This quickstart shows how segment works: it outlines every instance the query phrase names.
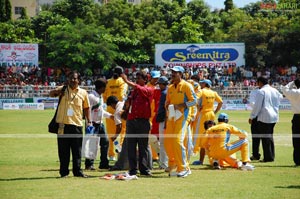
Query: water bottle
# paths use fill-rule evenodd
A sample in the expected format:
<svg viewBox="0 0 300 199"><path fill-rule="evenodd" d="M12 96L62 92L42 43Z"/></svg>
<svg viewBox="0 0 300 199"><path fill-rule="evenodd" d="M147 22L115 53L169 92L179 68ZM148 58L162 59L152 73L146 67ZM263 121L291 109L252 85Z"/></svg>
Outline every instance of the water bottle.
<svg viewBox="0 0 300 199"><path fill-rule="evenodd" d="M118 140L116 140L114 141L115 151L116 153L120 153L122 148L121 147L121 146Z"/></svg>
<svg viewBox="0 0 300 199"><path fill-rule="evenodd" d="M93 126L88 126L86 129L86 134L93 135L94 133L95 127Z"/></svg>

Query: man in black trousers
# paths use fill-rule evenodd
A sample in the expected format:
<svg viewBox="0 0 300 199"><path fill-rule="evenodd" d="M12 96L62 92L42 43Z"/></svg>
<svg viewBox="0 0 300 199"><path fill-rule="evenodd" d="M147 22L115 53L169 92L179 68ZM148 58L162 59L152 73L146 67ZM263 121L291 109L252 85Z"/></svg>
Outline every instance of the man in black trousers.
<svg viewBox="0 0 300 199"><path fill-rule="evenodd" d="M290 82L285 86L281 89L285 97L290 101L291 105L292 112L294 113L292 121L292 139L294 151L293 152L293 158L295 165L296 166L300 166L300 99L300 78Z"/></svg>

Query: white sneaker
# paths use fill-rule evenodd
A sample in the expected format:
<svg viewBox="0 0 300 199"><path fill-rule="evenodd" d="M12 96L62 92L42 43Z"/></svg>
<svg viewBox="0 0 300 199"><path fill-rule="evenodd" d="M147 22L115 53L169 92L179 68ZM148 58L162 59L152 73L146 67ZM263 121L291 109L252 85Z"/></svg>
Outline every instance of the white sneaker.
<svg viewBox="0 0 300 199"><path fill-rule="evenodd" d="M254 166L248 163L244 164L239 168L242 170L247 171L245 170L249 171L252 171L256 168Z"/></svg>
<svg viewBox="0 0 300 199"><path fill-rule="evenodd" d="M116 161L116 158L114 156L110 156L109 159L109 161Z"/></svg>
<svg viewBox="0 0 300 199"><path fill-rule="evenodd" d="M192 173L191 169L188 169L188 175L191 175Z"/></svg>
<svg viewBox="0 0 300 199"><path fill-rule="evenodd" d="M241 163L243 162L239 161L237 163L238 168L241 168L243 164Z"/></svg>
<svg viewBox="0 0 300 199"><path fill-rule="evenodd" d="M177 172L177 177L179 177L183 178L188 176L190 171L191 170L184 170L182 171L178 173Z"/></svg>

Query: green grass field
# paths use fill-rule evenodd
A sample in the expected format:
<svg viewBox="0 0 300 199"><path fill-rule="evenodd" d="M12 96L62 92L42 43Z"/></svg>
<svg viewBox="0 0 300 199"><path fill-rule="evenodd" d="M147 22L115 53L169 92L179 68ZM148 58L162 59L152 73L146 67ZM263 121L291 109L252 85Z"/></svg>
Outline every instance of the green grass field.
<svg viewBox="0 0 300 199"><path fill-rule="evenodd" d="M169 177L162 170L154 169L152 178L145 178L141 177L137 180L129 181L108 181L98 178L109 172L104 170L85 173L92 177L85 179L71 177L60 179L58 171L59 165L57 152L56 135L47 133L47 125L54 114L54 110L36 111L10 111L0 110L0 149L1 153L0 164L0 195L2 199L31 198L116 198L148 198L152 199L159 198L203 198L207 199L222 198L238 199L251 198L300 198L300 167L295 168L292 158L291 125L292 113L285 111L280 112L280 122L276 124L274 136L275 140L276 158L275 162L269 163L252 162L257 168L252 172L232 169L212 170L206 165L200 166L191 166L193 174L185 178ZM242 129L250 132L250 127L248 123L249 111L223 111L229 114L231 123ZM198 158L193 156L192 161Z"/></svg>

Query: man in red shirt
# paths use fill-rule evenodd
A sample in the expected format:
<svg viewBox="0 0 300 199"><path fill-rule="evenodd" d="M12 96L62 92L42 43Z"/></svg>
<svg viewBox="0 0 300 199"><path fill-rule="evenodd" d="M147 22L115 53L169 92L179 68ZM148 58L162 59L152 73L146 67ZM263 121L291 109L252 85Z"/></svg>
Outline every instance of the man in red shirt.
<svg viewBox="0 0 300 199"><path fill-rule="evenodd" d="M126 83L133 88L128 100L129 100L129 110L127 118L126 129L126 136L128 147L129 173L129 175L137 175L137 168L140 168L139 169L141 175L150 176L152 175L150 171L151 169L148 164L149 156L150 156L149 151L148 139L150 128L151 107L150 107L152 99L153 93L153 89L146 86L147 78L146 74L139 71L136 74L136 83L130 81L125 74L121 74L121 76ZM137 154L136 149L138 145L139 162L139 166L137 167Z"/></svg>

